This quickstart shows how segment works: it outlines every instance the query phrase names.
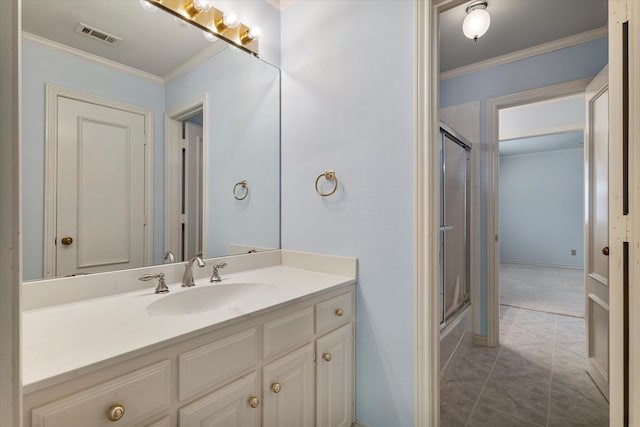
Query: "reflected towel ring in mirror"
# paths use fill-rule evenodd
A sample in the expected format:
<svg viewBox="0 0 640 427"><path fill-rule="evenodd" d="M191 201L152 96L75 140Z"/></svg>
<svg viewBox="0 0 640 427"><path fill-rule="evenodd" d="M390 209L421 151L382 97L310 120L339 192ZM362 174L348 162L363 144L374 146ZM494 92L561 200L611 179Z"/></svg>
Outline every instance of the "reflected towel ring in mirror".
<svg viewBox="0 0 640 427"><path fill-rule="evenodd" d="M236 200L243 200L247 197L249 192L247 180L243 180L241 181L236 183L233 188L233 195Z"/></svg>
<svg viewBox="0 0 640 427"><path fill-rule="evenodd" d="M337 191L338 185L338 180L333 170L330 170L323 173L318 176L315 182L315 187L316 191L320 196L325 197L333 195ZM320 180L323 176L327 181L334 181L334 187L330 192L326 193L321 192L318 185Z"/></svg>

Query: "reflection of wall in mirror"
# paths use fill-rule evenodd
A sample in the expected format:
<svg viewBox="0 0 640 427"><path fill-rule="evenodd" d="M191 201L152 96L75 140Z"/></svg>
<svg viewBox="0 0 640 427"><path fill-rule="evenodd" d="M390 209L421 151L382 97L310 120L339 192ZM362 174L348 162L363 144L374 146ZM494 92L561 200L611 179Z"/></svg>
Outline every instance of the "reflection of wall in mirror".
<svg viewBox="0 0 640 427"><path fill-rule="evenodd" d="M125 73L67 53L23 40L22 49L22 109L23 113L22 140L23 160L22 179L23 227L23 253L30 261L23 266L24 281L43 278L43 246L45 135L45 85L48 83L139 106L154 111L154 248L153 255L154 263L162 263L163 238L164 158L163 154L164 138L163 134L164 100L165 87L162 83Z"/></svg>
<svg viewBox="0 0 640 427"><path fill-rule="evenodd" d="M231 244L276 248L280 247L280 179L279 156L280 152L279 103L280 90L278 69L233 49L225 49L214 57L179 78L168 83L166 89L166 106L168 112L196 97L208 94L208 125L206 139L208 145L207 158L207 199L205 208L208 234L205 238L205 255L209 257L227 255ZM248 180L250 192L247 200L239 201L232 196L232 189L235 183L244 179Z"/></svg>

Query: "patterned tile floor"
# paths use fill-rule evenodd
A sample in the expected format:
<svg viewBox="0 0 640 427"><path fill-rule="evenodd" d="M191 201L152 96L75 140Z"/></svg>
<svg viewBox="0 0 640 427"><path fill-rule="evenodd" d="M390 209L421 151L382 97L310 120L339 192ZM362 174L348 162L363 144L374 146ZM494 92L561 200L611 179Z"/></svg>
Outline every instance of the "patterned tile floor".
<svg viewBox="0 0 640 427"><path fill-rule="evenodd" d="M449 372L441 387L441 427L526 427L530 426L563 427L583 426L594 427L608 427L609 405L586 373L587 363L585 352L584 319L503 306L501 310L500 346L495 348L473 346Z"/></svg>

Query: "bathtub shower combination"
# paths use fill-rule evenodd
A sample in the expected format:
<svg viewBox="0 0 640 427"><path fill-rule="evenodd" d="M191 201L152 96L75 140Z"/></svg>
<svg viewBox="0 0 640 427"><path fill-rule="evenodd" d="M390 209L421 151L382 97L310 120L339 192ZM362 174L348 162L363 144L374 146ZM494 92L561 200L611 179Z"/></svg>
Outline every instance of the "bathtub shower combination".
<svg viewBox="0 0 640 427"><path fill-rule="evenodd" d="M445 326L450 322L470 304L470 262L469 237L470 175L469 171L470 159L470 144L463 138L445 125L441 123L440 132L441 155L440 232L440 315L441 328Z"/></svg>

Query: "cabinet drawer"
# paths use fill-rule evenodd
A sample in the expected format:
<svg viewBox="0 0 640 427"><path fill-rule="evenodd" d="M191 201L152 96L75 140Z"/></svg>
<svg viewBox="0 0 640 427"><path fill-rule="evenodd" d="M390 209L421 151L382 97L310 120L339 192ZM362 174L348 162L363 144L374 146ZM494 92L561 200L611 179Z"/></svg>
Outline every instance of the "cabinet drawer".
<svg viewBox="0 0 640 427"><path fill-rule="evenodd" d="M267 358L286 350L291 349L297 345L313 340L313 323L314 319L313 312L313 307L311 306L268 322L264 324L263 331L264 336L263 347L263 358Z"/></svg>
<svg viewBox="0 0 640 427"><path fill-rule="evenodd" d="M261 401L259 393L259 380L256 372L252 372L244 377L231 383L212 393L178 410L178 426L183 427L201 427L205 426L216 427L229 427L233 426L252 427L259 427L261 423Z"/></svg>
<svg viewBox="0 0 640 427"><path fill-rule="evenodd" d="M353 315L353 293L350 292L345 293L316 304L316 332L320 333L331 329L343 323L352 319Z"/></svg>
<svg viewBox="0 0 640 427"><path fill-rule="evenodd" d="M166 360L133 372L83 391L32 410L32 427L50 427L89 426L96 427L121 425L130 426L161 411L168 409L170 405L170 361ZM120 420L115 423L108 419L108 412L111 407L119 404L124 408L124 414Z"/></svg>
<svg viewBox="0 0 640 427"><path fill-rule="evenodd" d="M143 427L170 427L170 420L169 416L166 416L149 424L145 424L145 426Z"/></svg>
<svg viewBox="0 0 640 427"><path fill-rule="evenodd" d="M183 400L224 380L238 375L256 365L258 361L258 340L257 327L253 327L182 354L179 357L179 399Z"/></svg>

